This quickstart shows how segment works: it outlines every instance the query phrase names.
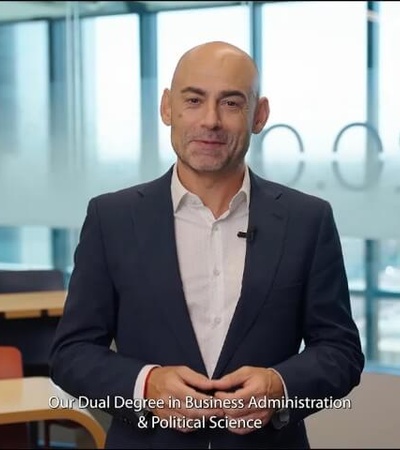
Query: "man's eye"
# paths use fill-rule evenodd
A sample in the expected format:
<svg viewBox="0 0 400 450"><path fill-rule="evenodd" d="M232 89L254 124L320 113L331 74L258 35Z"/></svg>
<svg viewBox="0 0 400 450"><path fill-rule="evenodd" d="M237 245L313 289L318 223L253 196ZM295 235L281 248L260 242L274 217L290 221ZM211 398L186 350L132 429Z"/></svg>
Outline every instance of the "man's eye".
<svg viewBox="0 0 400 450"><path fill-rule="evenodd" d="M200 99L198 98L188 98L187 101L189 104L196 104L200 103Z"/></svg>
<svg viewBox="0 0 400 450"><path fill-rule="evenodd" d="M234 108L239 106L238 102L231 100L226 100L225 103L228 107Z"/></svg>

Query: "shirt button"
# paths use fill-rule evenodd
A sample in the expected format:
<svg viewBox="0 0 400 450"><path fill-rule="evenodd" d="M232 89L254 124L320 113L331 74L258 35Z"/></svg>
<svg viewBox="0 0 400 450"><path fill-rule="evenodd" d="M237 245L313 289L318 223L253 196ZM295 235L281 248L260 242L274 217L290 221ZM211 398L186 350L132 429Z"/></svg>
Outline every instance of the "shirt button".
<svg viewBox="0 0 400 450"><path fill-rule="evenodd" d="M213 272L214 276L219 276L220 274L220 272L216 267Z"/></svg>
<svg viewBox="0 0 400 450"><path fill-rule="evenodd" d="M214 326L218 326L221 322L221 318L220 317L216 317L213 322Z"/></svg>

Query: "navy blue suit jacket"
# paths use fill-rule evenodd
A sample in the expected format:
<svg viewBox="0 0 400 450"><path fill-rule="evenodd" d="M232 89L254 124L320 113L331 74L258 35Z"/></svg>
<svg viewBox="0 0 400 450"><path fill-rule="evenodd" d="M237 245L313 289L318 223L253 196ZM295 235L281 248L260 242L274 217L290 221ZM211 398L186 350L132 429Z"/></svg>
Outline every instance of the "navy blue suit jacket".
<svg viewBox="0 0 400 450"><path fill-rule="evenodd" d="M170 185L172 170L157 180L114 193L102 195L90 201L75 256L75 262L64 313L59 324L51 354L51 376L56 383L73 395L101 399L111 396L132 398L136 377L144 364L185 365L201 373L206 373L186 305L178 266ZM284 378L290 399L344 397L359 381L364 362L357 329L351 316L348 288L339 238L330 205L326 201L262 179L251 172L251 192L249 226L256 230L255 237L247 246L241 294L213 376L218 378L245 365L276 368ZM207 448L210 441L212 448L306 448L308 444L303 419L317 409L291 409L289 424L278 431L270 424L247 435L239 436L228 431L203 429L188 433L162 428L142 430L137 427L137 416L131 408L110 408L113 419L107 438L107 447L117 448ZM110 350L111 339L115 339L118 352ZM302 338L306 349L299 353Z"/></svg>

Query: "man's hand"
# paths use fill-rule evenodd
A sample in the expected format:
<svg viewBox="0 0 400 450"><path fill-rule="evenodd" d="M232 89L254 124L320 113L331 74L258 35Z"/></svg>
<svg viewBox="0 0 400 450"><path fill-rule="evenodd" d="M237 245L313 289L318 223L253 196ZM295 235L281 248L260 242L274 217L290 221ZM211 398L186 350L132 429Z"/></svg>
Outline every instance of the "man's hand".
<svg viewBox="0 0 400 450"><path fill-rule="evenodd" d="M190 396L194 401L198 400L202 405L206 399L210 405L211 397L201 392L211 391L214 382L205 376L196 372L185 366L166 366L164 367L157 367L152 370L147 381L147 399L162 399L164 407L152 409L152 413L163 419L171 417L180 418L184 417L192 419L198 419L204 417L208 418L211 416L223 416L223 409L209 408L186 408L186 397ZM176 428L180 431L186 432L195 430L193 428Z"/></svg>
<svg viewBox="0 0 400 450"><path fill-rule="evenodd" d="M219 399L243 399L246 408L228 409L224 410L224 415L237 419L261 419L264 426L268 424L275 410L272 408L249 407L250 400L257 401L266 398L277 398L281 399L284 395L284 388L280 377L274 370L270 369L255 367L245 366L217 380L213 380L213 388L218 391L213 395ZM230 431L237 434L246 434L255 430L252 428L232 428Z"/></svg>

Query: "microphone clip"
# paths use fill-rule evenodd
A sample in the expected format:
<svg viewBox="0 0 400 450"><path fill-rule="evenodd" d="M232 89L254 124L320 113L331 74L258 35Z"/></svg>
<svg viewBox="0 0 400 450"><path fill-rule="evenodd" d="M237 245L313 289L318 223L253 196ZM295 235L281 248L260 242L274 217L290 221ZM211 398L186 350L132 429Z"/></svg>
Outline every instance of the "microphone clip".
<svg viewBox="0 0 400 450"><path fill-rule="evenodd" d="M247 232L239 231L236 235L240 238L245 238L248 243L252 242L255 238L256 229L254 228L249 228Z"/></svg>

